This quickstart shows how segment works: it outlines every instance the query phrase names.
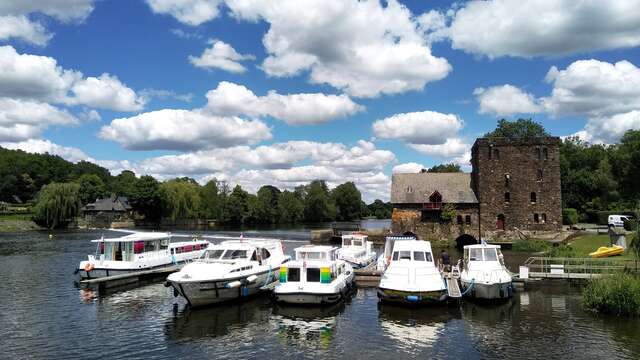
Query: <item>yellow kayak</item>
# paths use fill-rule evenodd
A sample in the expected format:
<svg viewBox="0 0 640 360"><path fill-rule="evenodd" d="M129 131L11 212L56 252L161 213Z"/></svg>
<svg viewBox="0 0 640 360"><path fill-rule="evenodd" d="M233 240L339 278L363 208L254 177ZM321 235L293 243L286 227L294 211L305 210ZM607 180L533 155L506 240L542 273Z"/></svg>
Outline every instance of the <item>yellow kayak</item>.
<svg viewBox="0 0 640 360"><path fill-rule="evenodd" d="M590 257L595 258L599 258L613 256L622 254L624 252L624 248L620 246L616 245L611 246L613 247L601 247L599 248L595 251L589 254Z"/></svg>

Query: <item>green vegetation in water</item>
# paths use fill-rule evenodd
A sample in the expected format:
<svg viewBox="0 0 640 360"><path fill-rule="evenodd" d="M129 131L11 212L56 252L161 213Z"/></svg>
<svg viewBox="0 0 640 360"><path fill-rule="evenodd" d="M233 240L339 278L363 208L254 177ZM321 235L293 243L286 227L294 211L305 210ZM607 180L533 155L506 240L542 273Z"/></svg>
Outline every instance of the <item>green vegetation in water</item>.
<svg viewBox="0 0 640 360"><path fill-rule="evenodd" d="M583 303L586 308L593 311L620 316L640 316L640 277L622 273L591 280L583 291Z"/></svg>

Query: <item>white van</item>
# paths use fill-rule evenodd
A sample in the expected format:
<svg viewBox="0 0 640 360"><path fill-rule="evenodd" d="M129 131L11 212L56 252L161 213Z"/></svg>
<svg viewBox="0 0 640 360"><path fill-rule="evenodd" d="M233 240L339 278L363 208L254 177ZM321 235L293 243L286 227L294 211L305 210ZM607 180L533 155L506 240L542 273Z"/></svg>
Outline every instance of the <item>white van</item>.
<svg viewBox="0 0 640 360"><path fill-rule="evenodd" d="M618 227L622 227L624 226L624 222L629 220L633 217L632 216L624 215L609 215L608 220L608 225L611 226Z"/></svg>

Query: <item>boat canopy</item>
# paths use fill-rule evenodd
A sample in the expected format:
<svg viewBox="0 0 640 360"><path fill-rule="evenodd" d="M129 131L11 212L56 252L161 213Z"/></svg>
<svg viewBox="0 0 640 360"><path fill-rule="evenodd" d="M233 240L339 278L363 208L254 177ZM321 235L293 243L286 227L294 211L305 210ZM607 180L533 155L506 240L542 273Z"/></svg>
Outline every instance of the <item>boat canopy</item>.
<svg viewBox="0 0 640 360"><path fill-rule="evenodd" d="M168 239L172 236L168 233L157 233L135 233L121 237L117 238L104 238L93 240L91 242L130 242L147 241L151 241Z"/></svg>
<svg viewBox="0 0 640 360"><path fill-rule="evenodd" d="M391 256L396 241L408 241L417 240L415 236L397 235L390 235L385 238L385 250L384 254L385 258L387 258Z"/></svg>
<svg viewBox="0 0 640 360"><path fill-rule="evenodd" d="M309 245L306 245L295 249L296 256L296 260L307 260L330 261L335 260L338 247Z"/></svg>
<svg viewBox="0 0 640 360"><path fill-rule="evenodd" d="M343 247L348 246L365 247L365 242L367 241L368 237L367 235L354 233L355 234L350 234L342 235L342 245Z"/></svg>

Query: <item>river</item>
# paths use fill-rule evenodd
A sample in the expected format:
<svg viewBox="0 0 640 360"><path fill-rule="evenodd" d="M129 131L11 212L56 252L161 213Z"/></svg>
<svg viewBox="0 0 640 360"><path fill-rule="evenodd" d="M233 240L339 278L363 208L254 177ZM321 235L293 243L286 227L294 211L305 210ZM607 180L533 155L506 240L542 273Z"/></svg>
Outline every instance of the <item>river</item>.
<svg viewBox="0 0 640 360"><path fill-rule="evenodd" d="M276 307L266 295L242 303L190 310L182 299L173 297L172 291L159 283L102 296L75 288L72 274L77 263L96 250L88 240L99 237L104 231L55 232L51 240L46 232L30 232L0 235L0 358L14 359L87 358L203 359L292 358L339 359L350 358L401 359L405 358L530 359L576 358L581 359L640 359L640 320L598 316L585 312L582 307L579 288L563 283L552 283L530 290L518 292L510 302L497 305L485 305L466 302L448 307L410 309L378 305L375 289L358 289L346 302L328 309ZM293 240L286 245L288 252L305 240L305 230L273 230L265 235L276 235ZM512 268L522 261L524 255L505 251L505 258Z"/></svg>

